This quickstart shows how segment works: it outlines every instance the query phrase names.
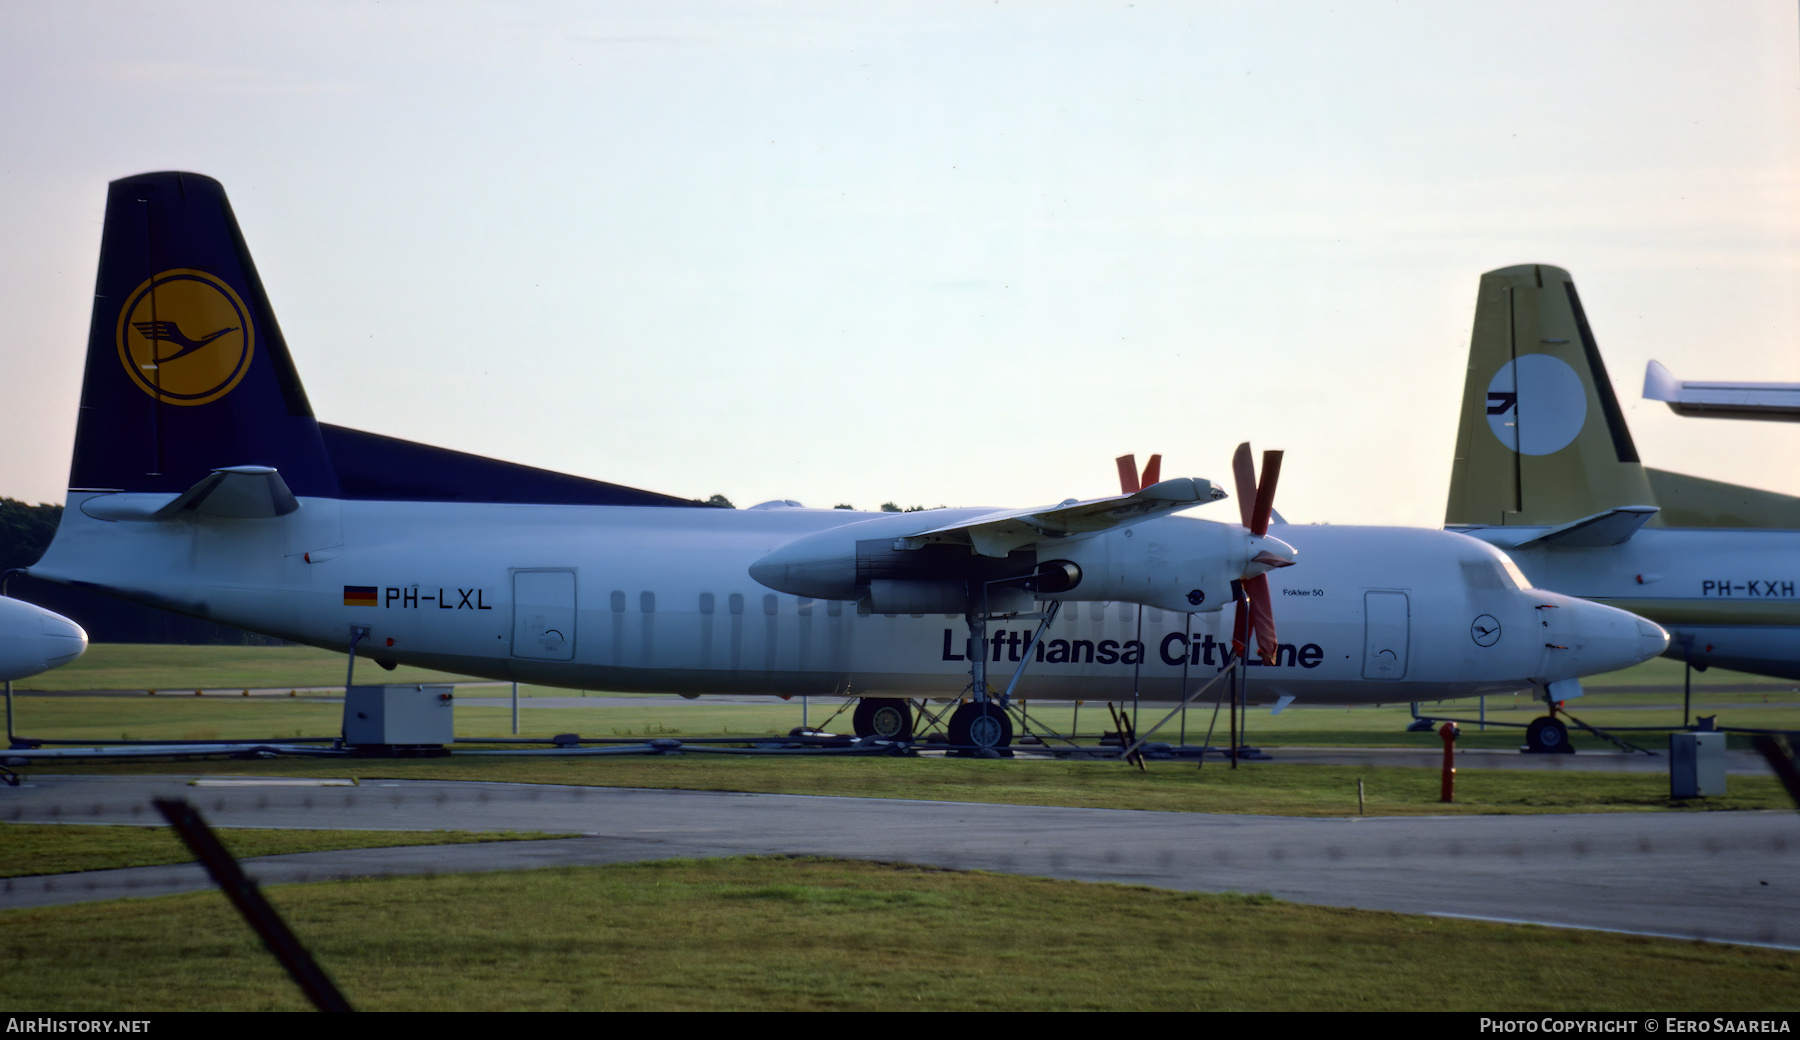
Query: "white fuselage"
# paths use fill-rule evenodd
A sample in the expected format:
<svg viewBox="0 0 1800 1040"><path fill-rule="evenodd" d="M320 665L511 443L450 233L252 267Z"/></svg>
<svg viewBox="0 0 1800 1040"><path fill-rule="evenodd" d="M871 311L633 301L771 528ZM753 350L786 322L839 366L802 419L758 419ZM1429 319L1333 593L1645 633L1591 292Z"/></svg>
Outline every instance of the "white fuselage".
<svg viewBox="0 0 1800 1040"><path fill-rule="evenodd" d="M829 694L955 698L970 687L967 630L962 614L860 614L854 601L809 599L774 592L749 576L752 563L802 537L872 517L842 510L677 508L384 502L305 498L289 516L245 521L200 515L165 521L101 520L103 495L73 491L54 545L31 573L315 646L344 650L360 628L359 657L568 688L677 693ZM1290 696L1313 702L1400 702L1476 696L1625 667L1663 651L1666 634L1626 612L1514 585L1495 549L1460 535L1432 530L1289 525L1270 532L1297 548L1299 563L1270 574L1280 649L1275 662L1248 669L1252 700ZM1037 621L996 619L988 623L988 682L1000 690L1025 663L1015 697L1173 700L1229 664L1233 606L1190 614L1120 602L1081 601L1079 586L1062 596L1061 614L1024 662ZM1092 538L1154 537L1168 525L1229 526L1174 515Z"/></svg>
<svg viewBox="0 0 1800 1040"><path fill-rule="evenodd" d="M1670 656L1687 656L1701 667L1713 665L1800 680L1800 531L1751 529L1693 529L1645 527L1620 545L1595 548L1545 548L1508 550L1533 585L1619 607L1660 623L1671 632ZM1502 545L1535 535L1542 528L1492 527L1466 530L1469 535Z"/></svg>

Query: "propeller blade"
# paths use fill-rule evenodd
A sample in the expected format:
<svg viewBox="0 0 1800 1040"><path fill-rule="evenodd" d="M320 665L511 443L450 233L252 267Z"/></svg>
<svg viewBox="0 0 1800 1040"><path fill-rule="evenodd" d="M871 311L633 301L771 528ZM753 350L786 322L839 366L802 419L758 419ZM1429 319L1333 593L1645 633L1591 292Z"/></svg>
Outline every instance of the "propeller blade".
<svg viewBox="0 0 1800 1040"><path fill-rule="evenodd" d="M1243 584L1248 601L1250 621L1255 634L1259 655L1265 664L1271 664L1275 661L1278 646L1273 616L1271 595L1267 575L1263 574L1247 580Z"/></svg>
<svg viewBox="0 0 1800 1040"><path fill-rule="evenodd" d="M1127 454L1116 459L1116 461L1122 494L1133 494L1142 489L1137 474L1134 454Z"/></svg>
<svg viewBox="0 0 1800 1040"><path fill-rule="evenodd" d="M1249 443L1245 442L1239 445L1233 457L1233 468L1236 496L1238 501L1242 523L1246 528L1251 527L1256 493L1256 480Z"/></svg>
<svg viewBox="0 0 1800 1040"><path fill-rule="evenodd" d="M1256 535L1261 536L1267 533L1273 506L1273 501L1280 473L1283 452L1270 450L1263 453L1263 465L1262 480L1256 491L1254 511L1250 521L1245 524Z"/></svg>
<svg viewBox="0 0 1800 1040"><path fill-rule="evenodd" d="M1160 482L1160 472L1161 454L1153 454L1145 465L1139 486L1139 490Z"/></svg>
<svg viewBox="0 0 1800 1040"><path fill-rule="evenodd" d="M1231 583L1232 598L1236 606L1232 639L1232 653L1239 658L1244 658L1251 631L1251 610L1245 587L1248 581L1236 580Z"/></svg>

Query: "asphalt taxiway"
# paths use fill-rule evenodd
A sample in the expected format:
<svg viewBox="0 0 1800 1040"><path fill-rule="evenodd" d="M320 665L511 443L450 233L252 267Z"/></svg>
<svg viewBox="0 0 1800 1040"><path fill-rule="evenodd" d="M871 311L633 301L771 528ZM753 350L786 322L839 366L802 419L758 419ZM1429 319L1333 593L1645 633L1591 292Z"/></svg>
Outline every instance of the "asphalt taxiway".
<svg viewBox="0 0 1800 1040"><path fill-rule="evenodd" d="M19 788L0 788L0 819L18 822L149 824L159 822L151 797L186 797L216 826L376 829L537 830L581 836L549 840L299 854L245 861L252 874L268 884L396 874L441 873L748 854L821 855L1190 890L1261 892L1302 903L1503 920L1800 948L1800 816L1793 812L1652 812L1607 814L1314 819L850 798L435 781L372 781L349 789L262 779L230 787L211 777L192 787L187 778L38 776ZM0 884L0 909L204 889L209 885L197 865L180 865L13 879Z"/></svg>

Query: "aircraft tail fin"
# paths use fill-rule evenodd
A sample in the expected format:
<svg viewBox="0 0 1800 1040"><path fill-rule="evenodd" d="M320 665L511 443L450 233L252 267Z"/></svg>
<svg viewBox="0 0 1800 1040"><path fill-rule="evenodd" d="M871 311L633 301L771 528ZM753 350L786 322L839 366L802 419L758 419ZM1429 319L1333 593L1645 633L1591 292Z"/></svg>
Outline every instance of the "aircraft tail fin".
<svg viewBox="0 0 1800 1040"><path fill-rule="evenodd" d="M105 489L132 492L186 492L220 468L239 466L274 467L295 495L336 496L337 480L317 424L222 186L216 180L191 173L159 172L124 178L110 184L70 484L72 489Z"/></svg>
<svg viewBox="0 0 1800 1040"><path fill-rule="evenodd" d="M124 178L110 184L70 488L151 494L151 498L112 497L101 509L142 519L162 516L168 495L211 494L227 479L232 488L249 487L255 503L231 508L278 516L299 497L465 502L671 506L697 505L690 500L520 465L317 422L221 184L195 173L161 172Z"/></svg>
<svg viewBox="0 0 1800 1040"><path fill-rule="evenodd" d="M1523 265L1487 272L1480 281L1446 520L1446 525L1559 525L1622 506L1657 504L1572 281L1567 271L1546 265Z"/></svg>

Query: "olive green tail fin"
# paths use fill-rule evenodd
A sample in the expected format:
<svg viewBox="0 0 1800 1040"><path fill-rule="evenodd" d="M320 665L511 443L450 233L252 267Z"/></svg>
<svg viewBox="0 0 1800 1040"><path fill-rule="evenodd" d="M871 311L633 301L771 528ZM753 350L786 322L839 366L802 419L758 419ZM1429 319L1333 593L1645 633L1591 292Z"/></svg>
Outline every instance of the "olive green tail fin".
<svg viewBox="0 0 1800 1040"><path fill-rule="evenodd" d="M1558 525L1621 506L1657 504L1651 485L1639 458L1571 278L1565 270L1545 265L1523 265L1487 272L1480 282L1446 518L1448 526Z"/></svg>

